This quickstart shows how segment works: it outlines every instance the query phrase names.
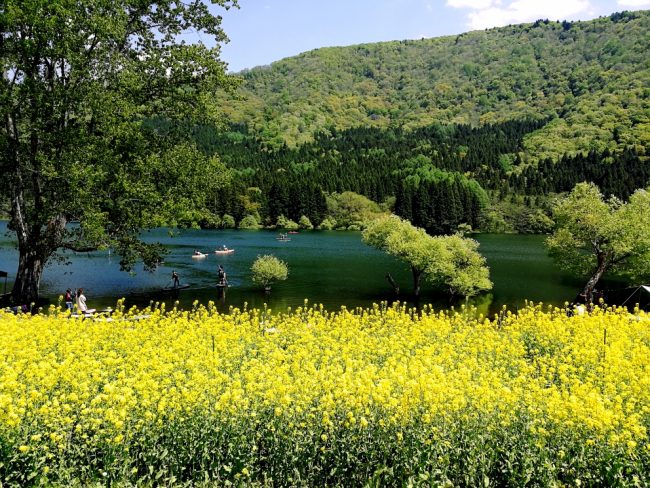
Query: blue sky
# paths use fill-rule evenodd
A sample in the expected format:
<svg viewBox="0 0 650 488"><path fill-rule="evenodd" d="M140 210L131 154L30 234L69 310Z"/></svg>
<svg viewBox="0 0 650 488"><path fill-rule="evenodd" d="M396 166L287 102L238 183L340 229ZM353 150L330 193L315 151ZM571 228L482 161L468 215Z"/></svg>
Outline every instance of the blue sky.
<svg viewBox="0 0 650 488"><path fill-rule="evenodd" d="M445 36L483 28L531 21L541 18L553 20L586 20L618 11L646 9L650 8L650 0L324 0L239 0L240 9L219 10L223 17L223 27L231 41L222 48L222 59L227 62L231 72L263 65L319 47L352 45L360 43Z"/></svg>

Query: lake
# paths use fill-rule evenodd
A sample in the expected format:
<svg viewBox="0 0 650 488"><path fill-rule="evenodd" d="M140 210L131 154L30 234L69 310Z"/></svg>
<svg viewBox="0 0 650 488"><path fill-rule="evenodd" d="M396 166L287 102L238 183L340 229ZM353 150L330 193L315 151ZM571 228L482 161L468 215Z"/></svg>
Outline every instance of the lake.
<svg viewBox="0 0 650 488"><path fill-rule="evenodd" d="M277 312L303 305L306 298L310 304L322 304L329 310L367 306L384 301L391 303L396 299L385 276L389 271L401 287L400 300L409 302L412 285L411 272L404 263L362 243L360 232L306 231L290 235L291 242L276 241L277 231L213 230L178 230L171 234L167 229L156 229L142 234L146 241L163 243L169 251L164 263L153 273L145 272L140 265L133 274L119 271L119 258L107 250L85 254L62 253L68 264L53 262L46 268L41 285L41 296L54 302L68 287L72 289L83 287L91 308L114 307L118 297L125 297L127 305L147 305L152 301L165 301L171 306L177 299L182 307L189 308L195 300L205 304L213 300L219 309L226 311L230 307L262 307L266 304ZM487 259L495 289L471 301L485 313L496 313L504 304L513 309L523 306L525 299L557 305L574 299L583 282L560 270L547 255L543 244L544 236L516 235L483 235L473 236L480 242L479 250ZM272 254L285 261L289 267L289 280L274 285L270 294L265 293L250 280L250 267L257 255ZM17 269L18 255L12 235L7 232L6 222L0 222L0 269L9 272L8 290ZM421 300L443 309L452 305L447 298L437 295L425 283ZM192 285L175 296L161 293L161 288L171 285L171 272L179 272L181 282ZM224 265L231 286L222 294L215 288L218 264ZM223 245L236 249L234 254L222 256L215 255L212 251ZM195 248L209 254L205 259L192 259ZM5 283L0 280L0 292Z"/></svg>

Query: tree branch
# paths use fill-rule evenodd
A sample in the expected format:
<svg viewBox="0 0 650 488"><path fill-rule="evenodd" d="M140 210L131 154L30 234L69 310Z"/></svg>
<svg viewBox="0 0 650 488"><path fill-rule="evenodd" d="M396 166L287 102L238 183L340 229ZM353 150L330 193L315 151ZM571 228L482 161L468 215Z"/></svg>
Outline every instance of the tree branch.
<svg viewBox="0 0 650 488"><path fill-rule="evenodd" d="M396 281L393 278L390 273L387 273L385 276L393 288L394 291L396 295L399 295L400 288Z"/></svg>

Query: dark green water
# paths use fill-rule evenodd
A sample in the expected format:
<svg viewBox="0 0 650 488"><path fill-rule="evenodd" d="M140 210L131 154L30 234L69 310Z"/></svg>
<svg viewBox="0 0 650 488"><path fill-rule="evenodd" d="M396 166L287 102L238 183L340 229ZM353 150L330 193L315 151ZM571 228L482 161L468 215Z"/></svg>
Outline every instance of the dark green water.
<svg viewBox="0 0 650 488"><path fill-rule="evenodd" d="M70 264L52 264L46 269L41 286L42 296L54 302L68 288L84 287L90 307L99 308L115 305L117 298L125 296L127 304L147 305L152 301L164 301L171 305L176 300L187 309L196 300L205 304L213 300L220 309L226 310L230 307L262 307L266 304L277 312L303 305L305 298L312 304L322 304L330 310L346 307L368 306L384 301L391 303L397 299L385 277L388 271L399 283L402 293L398 299L409 302L412 287L410 271L405 264L363 244L358 232L303 232L291 236L291 242L276 241L277 232L268 231L227 231L181 230L172 238L164 228L145 233L145 240L162 242L170 251L163 265L152 274L139 269L132 275L119 271L119 259L107 251L87 254L64 254ZM574 298L582 282L558 269L546 255L542 236L500 235L479 235L475 238L481 243L480 250L487 258L494 287L491 293L472 300L484 313L493 313L505 305L511 308L521 307L526 299L551 304L561 304ZM266 294L254 285L250 278L250 267L256 255L272 254L287 262L290 271L288 280L274 285L270 294ZM0 270L9 271L9 290L17 267L17 251L3 221L0 225ZM161 293L161 288L169 285L172 269L180 274L181 282L192 285L175 296ZM437 295L425 285L421 301L443 309L452 305L447 298ZM227 270L230 286L223 296L216 288L216 269L220 263ZM232 255L218 256L210 252L224 244L236 250ZM210 254L206 258L198 261L190 256L195 248Z"/></svg>

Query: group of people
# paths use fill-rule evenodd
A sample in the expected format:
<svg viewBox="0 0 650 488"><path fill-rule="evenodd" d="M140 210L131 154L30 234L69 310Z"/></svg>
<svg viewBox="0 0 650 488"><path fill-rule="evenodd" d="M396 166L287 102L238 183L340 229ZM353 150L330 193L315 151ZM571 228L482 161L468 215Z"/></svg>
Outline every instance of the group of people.
<svg viewBox="0 0 650 488"><path fill-rule="evenodd" d="M222 264L221 266L220 264L217 272L218 276L218 285L227 285L227 276ZM173 269L171 276L172 284L172 288L176 288L180 287L180 278L178 273Z"/></svg>
<svg viewBox="0 0 650 488"><path fill-rule="evenodd" d="M85 313L90 312L86 302L86 297L83 288L78 288L74 294L69 287L65 292L64 301L65 299L66 308L71 311L73 310L74 306L74 302L76 302L77 310L80 313Z"/></svg>
<svg viewBox="0 0 650 488"><path fill-rule="evenodd" d="M88 313L94 311L88 308L87 301L83 288L78 288L74 293L69 287L65 293L64 298L66 309L72 312L76 303L78 313ZM218 285L227 285L227 275L222 265L219 265L218 272ZM180 278L178 273L174 270L171 275L172 283L172 287L176 288L180 287Z"/></svg>

